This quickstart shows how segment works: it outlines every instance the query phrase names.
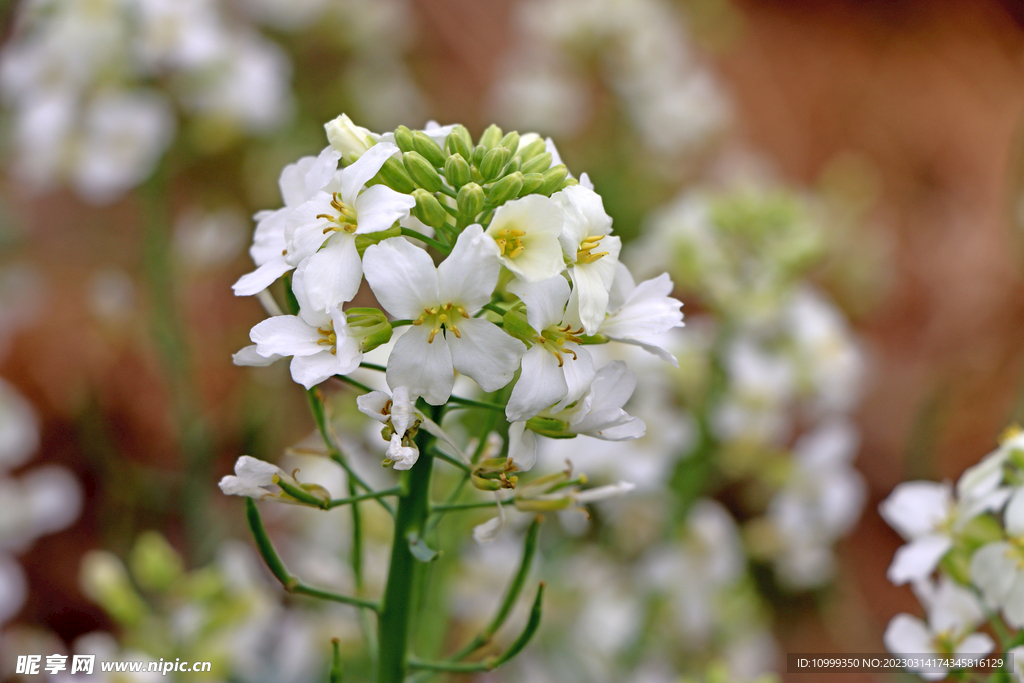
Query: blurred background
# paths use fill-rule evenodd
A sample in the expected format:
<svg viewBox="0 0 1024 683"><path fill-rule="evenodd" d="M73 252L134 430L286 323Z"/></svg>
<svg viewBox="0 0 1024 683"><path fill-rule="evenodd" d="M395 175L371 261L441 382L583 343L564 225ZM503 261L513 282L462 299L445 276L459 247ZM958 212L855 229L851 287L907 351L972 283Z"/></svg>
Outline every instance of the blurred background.
<svg viewBox="0 0 1024 683"><path fill-rule="evenodd" d="M721 656L731 664L756 651L750 671L784 670L785 652L883 652L881 635L894 613L920 611L910 589L889 584L885 572L901 539L878 518L877 505L900 480L952 479L993 447L1005 426L1024 419L1024 288L1021 231L1024 226L1024 11L1017 2L906 0L584 0L472 2L464 0L20 0L3 3L0 60L0 584L0 679L13 669L8 658L34 641L66 649L81 636L102 630L145 652L145 621L107 591L124 567L95 564L114 556L130 561L135 584L146 583L145 556L191 573L189 588L166 604L213 600L196 573L248 544L240 500L224 498L215 486L241 453L272 460L313 430L304 398L283 369L239 369L230 360L263 314L256 300L234 297L230 285L253 267L247 254L255 211L281 206L277 180L283 166L324 147L323 123L343 112L372 130L462 122L477 136L487 124L551 135L570 170L589 174L640 272L670 271L687 316L671 410L658 415L665 429L648 455L610 450L606 458L664 458L654 471L683 520L697 498L732 516L746 580L725 590L749 598L764 633ZM821 572L791 558L789 574L780 568L769 506L753 504L748 480L767 481L765 453L800 452L800 439L824 415L842 414L852 470L841 470L851 508L824 543L835 556ZM729 387L747 382L771 409L791 413L798 393L738 346L751 328L761 351L782 342L765 340L764 320L789 307L795 291L821 309L846 353L813 388L832 403L752 434L750 402L726 412L698 368L713 362ZM659 583L648 550L623 546L597 514L576 538L601 545L617 569L588 577L590 589L612 595ZM623 634L619 664L635 681L714 680L711 664L645 664L638 638ZM324 680L312 655L300 665L281 655L282 676L225 667L222 680ZM142 588L155 615L171 582L151 577ZM527 660L521 680L545 680L542 651ZM702 221L727 235L714 245L684 227ZM565 593L567 621L589 609ZM900 675L846 675L845 681L903 680ZM468 550L465 565L486 576L490 570ZM329 553L324 533L307 531L308 542ZM288 611L311 640L324 635ZM754 268L774 273L734 285ZM621 516L658 514L627 505ZM283 601L266 580L267 604Z"/></svg>

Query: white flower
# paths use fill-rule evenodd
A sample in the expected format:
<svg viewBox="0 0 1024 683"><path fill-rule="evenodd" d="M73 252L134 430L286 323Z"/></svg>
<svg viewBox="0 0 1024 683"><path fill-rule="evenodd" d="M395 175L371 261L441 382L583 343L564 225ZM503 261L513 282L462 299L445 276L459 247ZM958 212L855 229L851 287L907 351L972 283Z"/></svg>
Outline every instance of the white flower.
<svg viewBox="0 0 1024 683"><path fill-rule="evenodd" d="M1024 432L1017 428L1012 428L1007 431L997 448L987 455L977 464L965 470L957 484L957 493L962 497L980 498L995 490L1002 484L1004 475L1003 470L1010 457L1016 452L1024 453Z"/></svg>
<svg viewBox="0 0 1024 683"><path fill-rule="evenodd" d="M596 331L618 342L636 345L678 367L678 362L673 355L654 342L652 338L673 328L683 326L682 302L669 296L673 288L672 280L666 273L636 285L628 269L621 262L616 264L616 271L609 295L608 306L609 312Z"/></svg>
<svg viewBox="0 0 1024 683"><path fill-rule="evenodd" d="M17 467L29 459L39 446L39 423L33 408L12 385L0 378L0 472Z"/></svg>
<svg viewBox="0 0 1024 683"><path fill-rule="evenodd" d="M454 382L454 369L470 377L486 391L495 391L510 382L526 347L492 323L471 315L490 300L500 272L493 241L484 235L480 226L474 224L461 233L450 255L436 269L426 251L412 245L403 238L390 238L367 249L364 258L366 278L378 300L391 315L404 319L413 319L414 323L396 342L387 363L387 382L393 388L404 386L434 406L448 401Z"/></svg>
<svg viewBox="0 0 1024 683"><path fill-rule="evenodd" d="M309 389L334 375L350 373L358 367L363 355L359 341L350 331L345 313L336 307L325 313L308 305L305 291L297 280L293 291L300 305L299 315L274 316L259 323L250 331L250 338L256 345L255 354L268 360L268 364L281 357L292 356L290 370L294 380ZM234 357L237 365L261 365L246 348Z"/></svg>
<svg viewBox="0 0 1024 683"><path fill-rule="evenodd" d="M927 623L906 613L897 614L890 622L883 636L883 640L888 650L899 655L940 655L952 657L987 654L993 650L995 645L991 638L983 633L974 633L975 629L984 619L984 614L981 606L970 590L956 584L950 577L942 576L937 586L927 582L916 585L915 589L927 613ZM937 668L918 672L921 677L927 680L944 680L948 674L947 670Z"/></svg>
<svg viewBox="0 0 1024 683"><path fill-rule="evenodd" d="M523 356L521 375L513 390L506 408L507 419L511 422L526 420L546 409L557 412L582 397L594 380L595 374L591 354L579 344L581 330L572 331L571 324L565 322L565 308L570 295L569 284L563 276L557 275L534 284L521 281L510 282L507 289L521 298L526 304L527 321L537 334L529 351Z"/></svg>
<svg viewBox="0 0 1024 683"><path fill-rule="evenodd" d="M288 474L275 465L246 455L239 458L236 462L233 475L227 475L222 478L218 485L224 494L248 497L260 500L272 499L280 502L321 507L308 500L301 500L291 496L289 490L325 502L330 500L330 493L324 488L315 484L302 484L293 476Z"/></svg>
<svg viewBox="0 0 1024 683"><path fill-rule="evenodd" d="M332 147L339 153L346 164L351 164L371 147L376 144L380 136L373 133L367 129L357 125L345 114L342 114L325 124L327 137Z"/></svg>
<svg viewBox="0 0 1024 683"><path fill-rule="evenodd" d="M986 603L994 609L1001 609L1007 624L1015 628L1024 628L1024 531L1024 487L1015 490L1006 507L1004 519L1008 540L987 544L974 553L970 566L970 574L973 582L981 591Z"/></svg>
<svg viewBox="0 0 1024 683"><path fill-rule="evenodd" d="M332 194L322 191L294 210L289 217L285 229L288 263L299 265L296 278L304 277L307 295L314 307L324 310L350 300L356 293L362 278L362 269L355 241L355 235L384 231L408 215L416 201L409 195L401 194L384 185L375 185L361 192L365 183L375 176L385 161L399 149L390 143L380 143L369 150L354 163L343 170L339 179L340 191Z"/></svg>
<svg viewBox="0 0 1024 683"><path fill-rule="evenodd" d="M887 499L880 504L879 511L884 520L909 543L897 550L888 572L889 580L898 585L908 581L924 579L933 571L940 560L953 545L956 535L966 522L985 511L999 507L1006 500L1007 492L997 491L978 501L958 504L954 501L951 486L947 483L916 481L900 483Z"/></svg>
<svg viewBox="0 0 1024 683"><path fill-rule="evenodd" d="M613 220L605 213L601 197L591 190L580 186L571 186L551 197L563 207L564 224L559 239L566 258L570 264L569 271L573 284L573 290L569 304L570 310L576 314L587 335L596 334L605 317L609 301L609 291L615 279L621 243L620 237L610 235Z"/></svg>
<svg viewBox="0 0 1024 683"><path fill-rule="evenodd" d="M390 424L395 434L401 437L405 436L406 432L423 418L415 407L416 396L411 395L407 387L400 386L390 395L383 391L374 391L356 398L359 411L384 424Z"/></svg>
<svg viewBox="0 0 1024 683"><path fill-rule="evenodd" d="M637 384L636 375L621 361L613 361L598 369L591 385L584 396L572 406L550 416L568 424L566 431L609 441L621 441L642 438L646 432L646 425L643 420L626 412L623 407L633 394Z"/></svg>
<svg viewBox="0 0 1024 683"><path fill-rule="evenodd" d="M236 296L246 296L256 294L269 286L282 275L295 267L286 257L287 243L285 236L285 227L292 211L312 198L333 180L341 154L327 146L318 157L303 157L297 163L286 165L278 179L284 207L275 211L262 211L256 214L257 225L249 254L258 267L255 271L241 277L233 286Z"/></svg>
<svg viewBox="0 0 1024 683"><path fill-rule="evenodd" d="M501 263L524 282L535 283L555 276L565 269L559 238L563 227L563 212L560 206L550 199L541 195L529 195L523 198L508 202L497 209L486 232L498 246Z"/></svg>

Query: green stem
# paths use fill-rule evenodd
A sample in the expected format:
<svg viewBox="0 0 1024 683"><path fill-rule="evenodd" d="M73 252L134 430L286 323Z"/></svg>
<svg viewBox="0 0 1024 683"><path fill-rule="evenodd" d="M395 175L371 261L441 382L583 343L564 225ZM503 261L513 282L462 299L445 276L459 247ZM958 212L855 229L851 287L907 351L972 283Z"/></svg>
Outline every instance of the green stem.
<svg viewBox="0 0 1024 683"><path fill-rule="evenodd" d="M472 473L472 469L470 466L458 459L448 455L436 448L431 448L429 452L430 456L444 461L468 473Z"/></svg>
<svg viewBox="0 0 1024 683"><path fill-rule="evenodd" d="M356 388L368 393L374 390L367 385L351 378L345 375L334 375L335 378Z"/></svg>
<svg viewBox="0 0 1024 683"><path fill-rule="evenodd" d="M343 595L308 586L292 575L285 566L270 539L263 524L255 502L250 498L246 498L246 509L248 522L258 549L269 569L280 582L286 591L373 610L379 612L380 606L376 602L355 597Z"/></svg>
<svg viewBox="0 0 1024 683"><path fill-rule="evenodd" d="M446 503L432 506L431 513L439 513L452 511L476 509L490 508L497 507L497 503L494 499L490 501L485 501L461 503L456 503L452 504ZM511 503L511 499L502 501L502 505Z"/></svg>
<svg viewBox="0 0 1024 683"><path fill-rule="evenodd" d="M392 328L404 326L411 325L415 322L410 319L400 319L398 320L394 320L390 321Z"/></svg>
<svg viewBox="0 0 1024 683"><path fill-rule="evenodd" d="M363 368L373 370L381 372L386 372L386 367L376 364L366 362L362 362L359 367ZM392 324L395 322L401 322L399 321L393 321ZM411 321L406 321L410 324L411 324Z"/></svg>
<svg viewBox="0 0 1024 683"><path fill-rule="evenodd" d="M398 495L401 491L401 487L395 487L380 491L355 495L355 486L353 481L349 488L351 495L350 497L339 499L333 499L326 504L326 509L330 509L341 506L352 504L355 509L355 503L366 500Z"/></svg>
<svg viewBox="0 0 1024 683"><path fill-rule="evenodd" d="M459 404L468 407L472 407L504 412L507 407L499 404L473 400L452 395L449 399L450 402Z"/></svg>
<svg viewBox="0 0 1024 683"><path fill-rule="evenodd" d="M340 465L346 472L349 478L364 490L368 492L373 492L372 487L361 478L350 466L334 439L327 424L325 409L320 390L316 387L307 391L307 396L316 424L327 449L329 457ZM395 513L393 507L380 498L374 498L378 503L394 517Z"/></svg>
<svg viewBox="0 0 1024 683"><path fill-rule="evenodd" d="M402 683L406 674L413 586L415 582L416 562L410 549L410 541L423 537L429 506L429 492L433 458L421 456L410 470L402 475L406 492L400 495L395 519L392 552L387 581L378 620L378 683ZM429 449L435 438L422 429L416 436L417 445L422 453ZM434 409L435 416L441 411Z"/></svg>
<svg viewBox="0 0 1024 683"><path fill-rule="evenodd" d="M493 303L488 303L481 308L489 310L503 317L507 311L506 311Z"/></svg>
<svg viewBox="0 0 1024 683"><path fill-rule="evenodd" d="M401 234L404 236L411 237L428 245L433 247L439 251L446 254L450 253L451 247L409 228L401 228Z"/></svg>

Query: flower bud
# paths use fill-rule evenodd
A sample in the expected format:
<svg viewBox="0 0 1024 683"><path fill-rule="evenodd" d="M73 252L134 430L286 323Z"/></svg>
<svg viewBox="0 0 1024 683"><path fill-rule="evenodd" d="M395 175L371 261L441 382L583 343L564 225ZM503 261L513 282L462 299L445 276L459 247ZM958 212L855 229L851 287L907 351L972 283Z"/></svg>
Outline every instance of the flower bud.
<svg viewBox="0 0 1024 683"><path fill-rule="evenodd" d="M361 351L368 352L390 341L393 333L393 328L387 317L380 309L368 307L355 307L345 311L349 330L348 334L358 339Z"/></svg>
<svg viewBox="0 0 1024 683"><path fill-rule="evenodd" d="M403 125L399 125L394 131L395 143L402 152L414 151L413 138L413 133L409 128Z"/></svg>
<svg viewBox="0 0 1024 683"><path fill-rule="evenodd" d="M396 224L386 230L372 233L355 235L355 242L358 253L361 259L366 249L371 246L391 237L396 237L401 235L401 227Z"/></svg>
<svg viewBox="0 0 1024 683"><path fill-rule="evenodd" d="M445 159L445 154L438 144L423 131L416 131L413 135L413 142L414 150L424 157L434 168L439 168L443 167Z"/></svg>
<svg viewBox="0 0 1024 683"><path fill-rule="evenodd" d="M329 143L335 150L341 154L344 162L348 165L354 161L376 142L368 129L355 125L347 115L343 114L325 124L325 129Z"/></svg>
<svg viewBox="0 0 1024 683"><path fill-rule="evenodd" d="M540 173L523 174L523 186L518 196L524 196L538 191L544 184L544 176Z"/></svg>
<svg viewBox="0 0 1024 683"><path fill-rule="evenodd" d="M475 488L486 491L498 491L502 489L501 481L494 479L487 479L474 475L471 478L471 483Z"/></svg>
<svg viewBox="0 0 1024 683"><path fill-rule="evenodd" d="M467 129L463 125L458 125L452 131L446 139L445 148L448 154L459 154L468 162L472 156L473 146L471 137Z"/></svg>
<svg viewBox="0 0 1024 683"><path fill-rule="evenodd" d="M434 195L427 191L422 189L416 189L412 195L416 201L416 205L412 210L413 215L425 224L436 229L446 222L448 214Z"/></svg>
<svg viewBox="0 0 1024 683"><path fill-rule="evenodd" d="M439 191L443 185L443 183L438 173L428 160L416 151L412 151L403 153L403 160L409 175L417 185L431 193Z"/></svg>
<svg viewBox="0 0 1024 683"><path fill-rule="evenodd" d="M460 153L456 152L447 158L445 162L444 169L445 177L452 186L456 188L460 188L473 180L470 167L468 163Z"/></svg>
<svg viewBox="0 0 1024 683"><path fill-rule="evenodd" d="M568 177L563 180L558 189L561 190L571 186L579 185L578 179L572 177Z"/></svg>
<svg viewBox="0 0 1024 683"><path fill-rule="evenodd" d="M540 189L540 193L548 196L559 189L562 183L566 179L568 172L566 166L562 163L543 172L544 184Z"/></svg>
<svg viewBox="0 0 1024 683"><path fill-rule="evenodd" d="M529 138L524 135L520 141L520 146L516 154L524 163L541 153L546 151L546 142L538 136L531 141L527 142Z"/></svg>
<svg viewBox="0 0 1024 683"><path fill-rule="evenodd" d="M407 195L417 188L409 176L403 163L394 157L389 157L385 162L374 179L396 191Z"/></svg>
<svg viewBox="0 0 1024 683"><path fill-rule="evenodd" d="M459 191L457 197L457 203L459 212L464 216L469 218L473 218L479 214L483 207L485 199L485 194L481 186L475 182L470 182L462 187Z"/></svg>
<svg viewBox="0 0 1024 683"><path fill-rule="evenodd" d="M170 587L183 573L183 563L180 556L162 535L154 531L148 531L139 536L131 550L130 563L132 574L140 587L149 590L162 591Z"/></svg>
<svg viewBox="0 0 1024 683"><path fill-rule="evenodd" d="M527 421L526 427L535 433L552 438L574 438L576 433L569 431L569 424L556 418L536 416Z"/></svg>
<svg viewBox="0 0 1024 683"><path fill-rule="evenodd" d="M508 162L511 156L511 152L507 149L501 146L497 146L487 152L484 156L479 168L482 179L485 183L497 179L501 174L502 170Z"/></svg>
<svg viewBox="0 0 1024 683"><path fill-rule="evenodd" d="M520 141L520 135L515 130L507 134L500 140L499 145L509 150L513 154L516 152Z"/></svg>
<svg viewBox="0 0 1024 683"><path fill-rule="evenodd" d="M472 157L472 161L473 165L479 167L483 160L484 156L488 150L482 145L477 145L473 150Z"/></svg>
<svg viewBox="0 0 1024 683"><path fill-rule="evenodd" d="M488 191L488 202L492 205L496 207L517 196L522 188L523 182L523 173L517 172L508 175L493 184Z"/></svg>
<svg viewBox="0 0 1024 683"><path fill-rule="evenodd" d="M503 136L502 130L496 124L492 124L483 132L478 143L488 151L498 145Z"/></svg>
<svg viewBox="0 0 1024 683"><path fill-rule="evenodd" d="M515 498L513 502L514 506L519 510L525 512L550 512L564 510L572 506L574 502L570 496L566 495L557 498L537 499L523 499Z"/></svg>
<svg viewBox="0 0 1024 683"><path fill-rule="evenodd" d="M547 152L543 152L524 162L522 168L524 173L533 172L538 172L542 173L551 167L552 159L552 155Z"/></svg>

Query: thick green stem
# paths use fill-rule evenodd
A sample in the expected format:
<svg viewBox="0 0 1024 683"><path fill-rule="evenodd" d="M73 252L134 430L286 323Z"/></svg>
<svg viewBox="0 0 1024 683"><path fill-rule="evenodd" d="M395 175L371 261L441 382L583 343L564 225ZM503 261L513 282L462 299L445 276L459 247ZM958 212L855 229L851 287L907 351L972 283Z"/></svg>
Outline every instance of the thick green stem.
<svg viewBox="0 0 1024 683"><path fill-rule="evenodd" d="M406 675L408 663L407 654L417 560L412 556L410 542L423 537L429 509L429 492L433 459L425 454L435 438L422 429L416 437L421 456L416 463L403 477L407 492L400 496L395 518L392 553L387 582L378 618L378 683L402 683Z"/></svg>

